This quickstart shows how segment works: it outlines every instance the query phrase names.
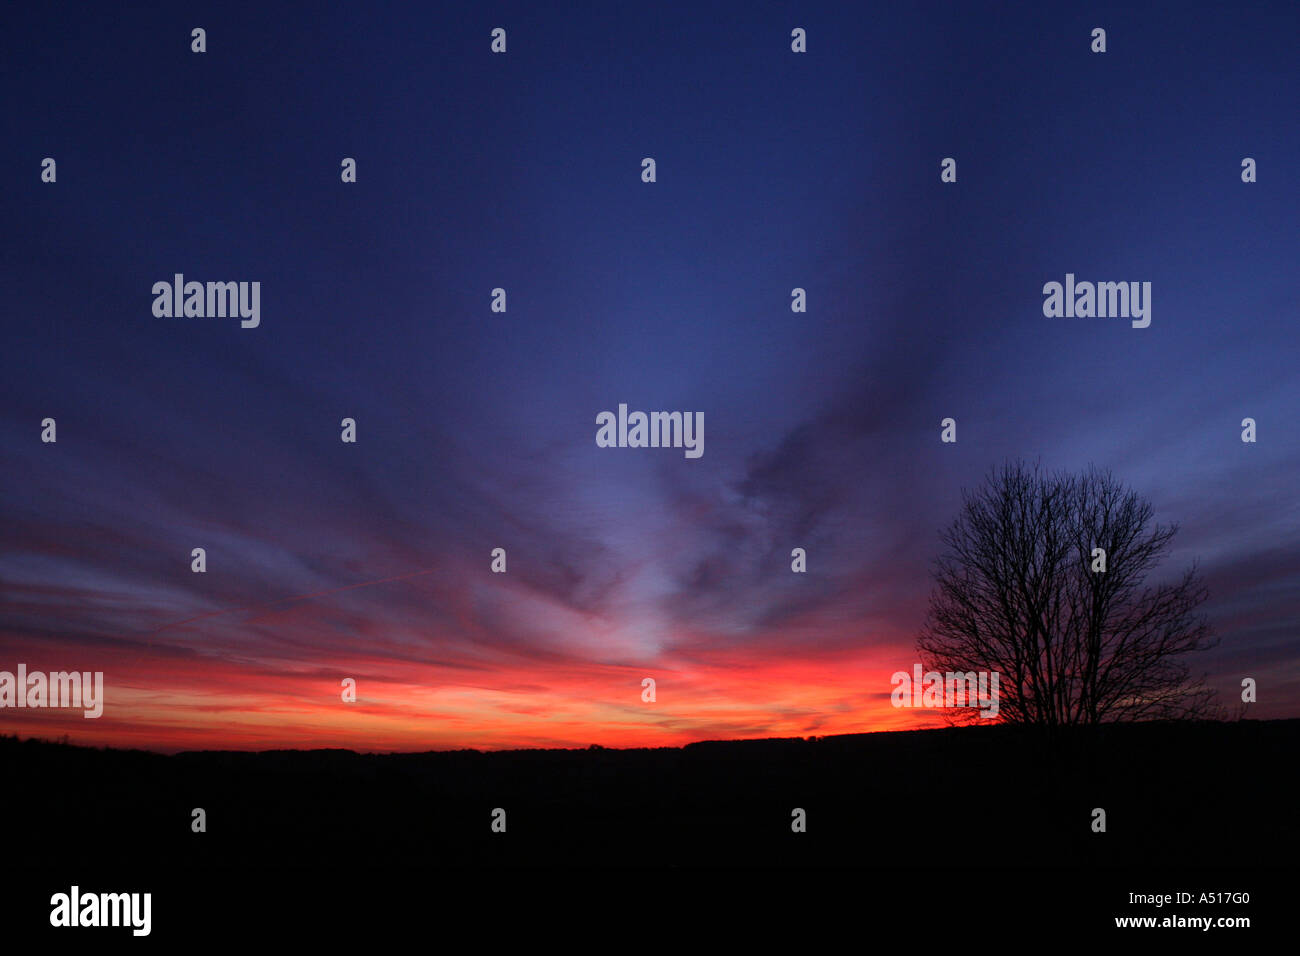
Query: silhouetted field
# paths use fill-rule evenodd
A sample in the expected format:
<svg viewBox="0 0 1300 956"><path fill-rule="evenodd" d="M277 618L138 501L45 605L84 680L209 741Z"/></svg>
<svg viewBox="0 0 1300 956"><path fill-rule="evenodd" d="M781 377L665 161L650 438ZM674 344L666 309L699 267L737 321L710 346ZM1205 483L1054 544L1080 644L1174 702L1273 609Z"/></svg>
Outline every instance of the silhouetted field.
<svg viewBox="0 0 1300 956"><path fill-rule="evenodd" d="M196 752L171 756L0 738L0 774L7 853L68 868L127 859L136 867L283 866L498 866L502 865L990 867L1283 865L1295 859L1300 845L1292 792L1280 782L1300 744L1300 721L1111 726L1049 737L1023 728L995 727L695 744L680 748L618 750L606 749L365 755L348 751ZM207 833L191 832L191 811L198 806L207 812ZM806 810L807 833L791 832L791 810ZM491 832L492 810L506 809L507 832ZM1107 833L1092 832L1092 809L1105 808Z"/></svg>

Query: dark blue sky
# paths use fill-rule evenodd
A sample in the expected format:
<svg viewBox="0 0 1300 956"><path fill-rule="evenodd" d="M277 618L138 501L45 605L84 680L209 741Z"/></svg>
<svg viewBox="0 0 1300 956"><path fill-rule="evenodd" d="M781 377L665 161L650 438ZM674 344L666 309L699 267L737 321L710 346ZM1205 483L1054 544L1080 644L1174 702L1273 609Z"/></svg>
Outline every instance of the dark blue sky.
<svg viewBox="0 0 1300 956"><path fill-rule="evenodd" d="M0 389L1 661L104 669L110 695L102 733L152 746L330 739L356 747L664 740L873 728L890 724L888 672L911 667L941 529L955 516L962 492L1007 458L1026 457L1052 469L1109 468L1182 528L1167 572L1201 561L1222 646L1199 662L1231 702L1242 675L1260 680L1259 717L1300 716L1296 277L1300 251L1298 7L909 4L536 5L532 4L144 7L114 11L31 4L4 14L4 343ZM703 411L706 453L596 448L594 416L623 402L633 409ZM262 322L153 316L151 286L179 272L196 281L260 281ZM1152 282L1152 321L1044 317L1042 286L1069 273L1081 280ZM334 718L339 674L357 677L365 709ZM638 700L643 673L679 690L651 713ZM508 575L487 572L492 547L508 549ZM789 573L794 546L808 549L809 574ZM207 548L208 574L190 573L190 548ZM957 445L939 443L940 419L958 420ZM57 445L39 442L42 418L58 420ZM339 442L342 417L357 419L358 443ZM794 26L808 30L808 54L789 51ZM341 158L357 158L357 183L340 183ZM957 159L958 182L940 183L940 159ZM508 53L488 52L496 26L508 30ZM808 313L790 312L793 287L807 289ZM194 26L207 29L207 53L189 52ZM508 312L489 311L492 288L507 289ZM1089 52L1095 26L1107 29L1107 53ZM1258 421L1258 443L1239 440L1245 416ZM57 159L57 183L39 181L45 156ZM1258 161L1258 183L1240 181L1245 156ZM658 182L640 181L644 156L656 158ZM402 578L295 603L288 598Z"/></svg>

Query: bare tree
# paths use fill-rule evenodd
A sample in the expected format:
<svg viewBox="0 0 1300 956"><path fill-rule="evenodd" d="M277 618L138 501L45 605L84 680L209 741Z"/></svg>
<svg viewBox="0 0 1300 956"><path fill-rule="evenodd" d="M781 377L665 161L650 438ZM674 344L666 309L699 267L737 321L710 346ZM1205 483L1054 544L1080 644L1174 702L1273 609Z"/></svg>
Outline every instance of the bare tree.
<svg viewBox="0 0 1300 956"><path fill-rule="evenodd" d="M1194 564L1172 583L1145 585L1147 577L1165 555L1178 527L1152 523L1152 506L1106 473L1091 468L1081 475L1048 474L1017 461L991 474L981 489L963 493L963 510L941 538L948 551L938 560L929 614L917 647L927 669L940 672L996 671L1000 674L999 715L1008 722L1057 726L1113 721L1217 716L1212 694L1202 679L1191 680L1186 655L1217 644L1198 608L1208 595Z"/></svg>

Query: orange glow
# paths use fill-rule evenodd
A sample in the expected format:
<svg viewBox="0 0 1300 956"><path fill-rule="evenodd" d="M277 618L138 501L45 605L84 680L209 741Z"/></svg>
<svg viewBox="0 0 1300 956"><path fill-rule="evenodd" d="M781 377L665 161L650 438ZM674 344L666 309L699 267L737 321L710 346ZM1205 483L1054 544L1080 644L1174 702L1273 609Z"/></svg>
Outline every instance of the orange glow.
<svg viewBox="0 0 1300 956"><path fill-rule="evenodd" d="M699 740L824 735L941 726L939 713L891 706L889 675L910 663L905 655L824 655L803 661L763 660L742 648L687 660L666 659L634 667L574 661L545 665L533 660L478 669L434 667L417 663L369 658L306 669L301 662L257 662L247 668L219 659L146 657L129 660L106 654L93 667L104 672L104 714L88 720L76 709L0 709L0 732L44 738L67 736L72 743L160 750L213 749L343 748L381 752L473 748L489 750L540 747L672 747ZM68 654L29 655L28 670L64 669ZM344 703L341 678L356 678L357 702ZM641 702L641 680L656 679L656 702Z"/></svg>

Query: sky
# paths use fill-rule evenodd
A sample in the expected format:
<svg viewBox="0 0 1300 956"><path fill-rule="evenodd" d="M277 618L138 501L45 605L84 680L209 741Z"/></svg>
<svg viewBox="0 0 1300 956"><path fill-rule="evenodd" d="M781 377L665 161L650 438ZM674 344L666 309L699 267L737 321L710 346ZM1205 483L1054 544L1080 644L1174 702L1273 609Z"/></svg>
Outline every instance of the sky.
<svg viewBox="0 0 1300 956"><path fill-rule="evenodd" d="M675 745L702 739L802 736L939 726L937 712L892 708L890 674L913 668L942 530L990 470L1019 457L1058 471L1106 467L1179 528L1166 572L1199 562L1219 647L1192 662L1232 704L1244 675L1259 682L1255 718L1300 717L1300 453L1296 262L1300 261L1300 65L1294 4L1081 5L997 4L565 4L426 4L132 6L122 10L22 4L3 13L3 344L0 365L0 669L103 671L105 713L0 708L0 732L160 750L348 747L360 750ZM260 324L245 329L237 317L155 316L153 286L179 272L188 280L260 282ZM1043 315L1043 285L1077 280L1151 282L1151 322ZM597 447L597 414L629 410L703 412L704 450ZM1106 29L1107 52L1091 53L1093 27ZM206 29L206 53L191 52L192 28ZM807 53L791 52L793 28L806 29ZM506 53L490 52L494 27L506 29ZM957 182L940 181L943 158L956 159ZM806 549L807 573L791 572L794 547ZM1243 417L1256 419L1257 442L1241 441ZM939 440L945 417L956 419L957 442ZM792 312L791 289L806 290L807 312ZM1257 182L1242 182L1243 157L1257 161ZM341 182L343 158L356 159L356 182ZM507 572L491 572L494 548L506 549ZM56 419L57 442L41 441L44 418Z"/></svg>

